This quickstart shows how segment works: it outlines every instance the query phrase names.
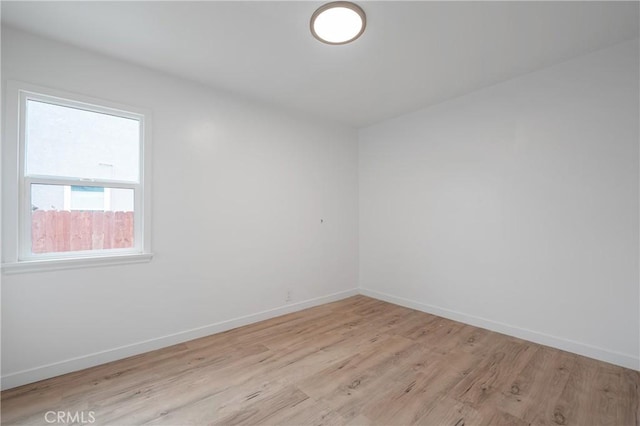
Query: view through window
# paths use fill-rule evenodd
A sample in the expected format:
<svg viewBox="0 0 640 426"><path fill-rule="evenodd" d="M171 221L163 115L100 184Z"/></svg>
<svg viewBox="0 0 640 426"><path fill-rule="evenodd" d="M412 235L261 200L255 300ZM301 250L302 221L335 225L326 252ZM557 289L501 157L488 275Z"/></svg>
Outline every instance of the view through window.
<svg viewBox="0 0 640 426"><path fill-rule="evenodd" d="M125 251L141 247L136 230L140 229L141 167L142 120L135 115L43 96L34 95L24 98L24 168L23 185L28 207L23 218L26 222L25 232L28 255L82 252Z"/></svg>

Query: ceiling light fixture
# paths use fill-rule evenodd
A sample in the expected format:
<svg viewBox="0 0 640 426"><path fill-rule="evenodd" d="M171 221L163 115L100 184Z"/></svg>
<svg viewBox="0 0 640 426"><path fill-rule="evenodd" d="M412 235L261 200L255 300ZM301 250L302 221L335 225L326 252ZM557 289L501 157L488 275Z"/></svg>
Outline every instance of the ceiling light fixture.
<svg viewBox="0 0 640 426"><path fill-rule="evenodd" d="M316 10L311 17L310 26L311 33L315 38L324 43L335 45L345 44L353 41L360 37L364 31L366 26L366 16L363 10L356 4L346 1L338 1L327 3Z"/></svg>

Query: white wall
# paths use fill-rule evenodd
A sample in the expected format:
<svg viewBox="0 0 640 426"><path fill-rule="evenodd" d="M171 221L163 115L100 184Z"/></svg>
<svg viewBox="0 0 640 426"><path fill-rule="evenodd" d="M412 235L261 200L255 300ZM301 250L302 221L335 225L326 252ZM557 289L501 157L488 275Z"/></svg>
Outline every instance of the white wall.
<svg viewBox="0 0 640 426"><path fill-rule="evenodd" d="M360 283L363 293L633 368L639 369L639 150L639 60L637 39L567 62L360 131Z"/></svg>
<svg viewBox="0 0 640 426"><path fill-rule="evenodd" d="M5 388L177 342L355 293L357 285L357 131L334 123L322 123L258 105L182 80L11 29L2 28L2 84L11 79L150 109L153 115L153 261L146 264L2 276L2 375ZM11 191L3 187L3 209L12 208ZM284 302L290 289L293 302ZM3 140L3 149L13 141ZM12 248L2 247L5 256Z"/></svg>

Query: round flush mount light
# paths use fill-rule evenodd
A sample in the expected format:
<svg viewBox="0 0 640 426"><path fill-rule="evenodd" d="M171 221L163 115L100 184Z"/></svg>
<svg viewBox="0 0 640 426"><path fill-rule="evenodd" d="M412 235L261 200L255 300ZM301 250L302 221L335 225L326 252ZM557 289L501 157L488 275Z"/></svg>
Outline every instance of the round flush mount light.
<svg viewBox="0 0 640 426"><path fill-rule="evenodd" d="M346 1L338 1L327 3L316 10L311 17L310 26L311 33L315 38L324 43L335 45L345 44L353 41L360 37L364 31L366 26L366 16L363 10L356 4Z"/></svg>

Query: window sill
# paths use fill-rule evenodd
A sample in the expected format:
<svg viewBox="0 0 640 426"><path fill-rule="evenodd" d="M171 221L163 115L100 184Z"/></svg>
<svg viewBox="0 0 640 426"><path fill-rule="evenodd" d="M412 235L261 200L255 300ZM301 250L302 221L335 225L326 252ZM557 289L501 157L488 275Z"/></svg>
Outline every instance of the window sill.
<svg viewBox="0 0 640 426"><path fill-rule="evenodd" d="M20 261L13 263L3 263L1 267L3 274L14 274L52 271L70 269L77 269L106 266L151 262L153 257L153 253L142 253L136 254L115 255L100 257L82 257L63 259L39 260Z"/></svg>

